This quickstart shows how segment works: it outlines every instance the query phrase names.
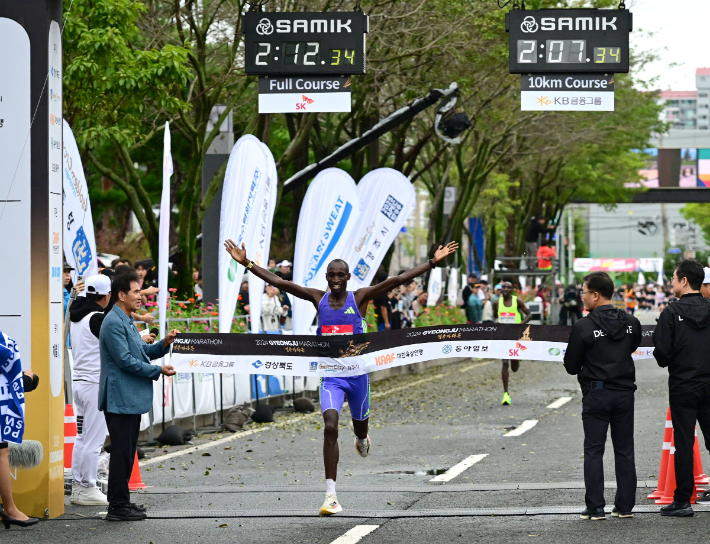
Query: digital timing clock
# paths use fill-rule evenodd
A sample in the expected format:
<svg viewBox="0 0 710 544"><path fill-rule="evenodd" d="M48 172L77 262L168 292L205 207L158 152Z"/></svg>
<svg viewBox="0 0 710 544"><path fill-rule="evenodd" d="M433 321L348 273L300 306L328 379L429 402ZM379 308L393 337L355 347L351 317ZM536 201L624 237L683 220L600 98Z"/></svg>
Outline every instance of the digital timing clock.
<svg viewBox="0 0 710 544"><path fill-rule="evenodd" d="M632 29L632 14L626 9L611 10L607 9L548 9L544 10L513 10L506 14L506 29L509 33L509 73L629 73L629 33Z"/></svg>
<svg viewBox="0 0 710 544"><path fill-rule="evenodd" d="M250 12L245 15L243 29L245 36L245 72L250 75L348 75L365 73L365 37L369 29L368 16L361 12L308 13Z"/></svg>

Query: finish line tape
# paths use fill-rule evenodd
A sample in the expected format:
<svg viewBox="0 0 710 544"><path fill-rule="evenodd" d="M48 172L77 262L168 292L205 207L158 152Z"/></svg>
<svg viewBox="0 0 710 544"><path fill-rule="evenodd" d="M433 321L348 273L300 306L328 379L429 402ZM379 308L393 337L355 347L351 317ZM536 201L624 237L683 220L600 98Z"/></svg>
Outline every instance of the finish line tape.
<svg viewBox="0 0 710 544"><path fill-rule="evenodd" d="M287 336L240 334L181 334L176 338L170 363L179 373L256 374L302 376L356 376L383 369L444 358L491 358L562 362L571 328L566 326L486 324L480 325L450 325L343 336ZM652 334L655 326L644 326L641 346L633 355L634 359L653 358Z"/></svg>

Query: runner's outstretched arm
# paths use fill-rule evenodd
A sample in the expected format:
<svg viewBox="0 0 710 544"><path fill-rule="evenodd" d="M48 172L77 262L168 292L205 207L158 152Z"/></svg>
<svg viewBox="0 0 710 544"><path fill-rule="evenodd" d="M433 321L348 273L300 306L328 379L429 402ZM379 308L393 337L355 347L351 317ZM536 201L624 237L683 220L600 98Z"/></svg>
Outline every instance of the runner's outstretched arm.
<svg viewBox="0 0 710 544"><path fill-rule="evenodd" d="M423 264L408 270L397 276L389 278L375 286L358 289L355 293L356 304L360 307L364 303L377 298L427 272L432 268L429 262ZM457 250L460 245L456 242L451 242L444 246L439 246L432 259L435 265L442 261Z"/></svg>
<svg viewBox="0 0 710 544"><path fill-rule="evenodd" d="M254 263L249 270L253 274L273 286L294 296L313 303L317 307L325 292L315 289L307 288L284 279ZM224 242L225 250L230 254L235 261L246 268L250 262L246 255L245 243L240 249L230 238Z"/></svg>

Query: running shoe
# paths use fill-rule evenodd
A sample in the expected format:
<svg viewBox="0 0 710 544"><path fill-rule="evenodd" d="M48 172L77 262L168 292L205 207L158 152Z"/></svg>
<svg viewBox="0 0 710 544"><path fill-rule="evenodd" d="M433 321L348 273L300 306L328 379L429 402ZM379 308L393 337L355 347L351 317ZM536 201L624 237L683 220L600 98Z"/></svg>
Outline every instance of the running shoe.
<svg viewBox="0 0 710 544"><path fill-rule="evenodd" d="M355 447L358 454L362 457L368 457L371 447L371 441L368 434L365 440L361 440L355 437Z"/></svg>
<svg viewBox="0 0 710 544"><path fill-rule="evenodd" d="M320 516L327 516L331 515L336 514L342 511L342 507L339 503L336 495L332 493L326 493L325 499L323 505L320 510Z"/></svg>
<svg viewBox="0 0 710 544"><path fill-rule="evenodd" d="M512 404L512 400L508 392L505 392L501 403L503 405L510 405Z"/></svg>

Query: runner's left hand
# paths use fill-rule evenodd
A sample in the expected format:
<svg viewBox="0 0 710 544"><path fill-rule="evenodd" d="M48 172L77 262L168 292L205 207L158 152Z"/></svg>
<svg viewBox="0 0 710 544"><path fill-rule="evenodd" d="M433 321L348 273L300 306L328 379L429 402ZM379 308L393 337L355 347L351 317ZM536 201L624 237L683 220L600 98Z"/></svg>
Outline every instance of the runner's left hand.
<svg viewBox="0 0 710 544"><path fill-rule="evenodd" d="M458 249L459 245L457 242L453 241L444 246L440 246L435 253L433 259L435 263L441 262L447 257Z"/></svg>

